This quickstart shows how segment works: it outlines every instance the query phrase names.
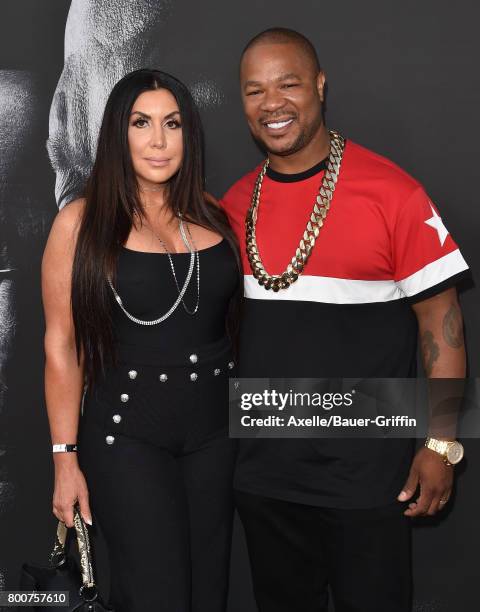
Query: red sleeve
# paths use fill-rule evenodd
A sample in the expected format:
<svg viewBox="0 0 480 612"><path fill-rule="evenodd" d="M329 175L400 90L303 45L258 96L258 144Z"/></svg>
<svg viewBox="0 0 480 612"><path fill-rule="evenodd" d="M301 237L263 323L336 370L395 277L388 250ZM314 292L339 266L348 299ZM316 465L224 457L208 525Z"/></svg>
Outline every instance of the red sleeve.
<svg viewBox="0 0 480 612"><path fill-rule="evenodd" d="M414 301L424 299L453 285L466 273L468 267L459 249L443 223L438 210L423 189L419 186L402 205L398 213L394 229L392 250L394 270L394 279L404 295Z"/></svg>

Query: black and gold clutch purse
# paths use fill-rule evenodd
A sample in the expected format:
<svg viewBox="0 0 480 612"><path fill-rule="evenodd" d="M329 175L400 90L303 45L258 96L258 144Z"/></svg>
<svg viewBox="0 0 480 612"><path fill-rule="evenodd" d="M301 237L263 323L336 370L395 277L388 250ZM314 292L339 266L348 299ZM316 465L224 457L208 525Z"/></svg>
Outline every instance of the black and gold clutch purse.
<svg viewBox="0 0 480 612"><path fill-rule="evenodd" d="M67 553L67 544L68 529L63 521L59 521L53 550L50 555L49 564L45 566L29 563L24 563L21 570L20 589L27 591L67 591L69 595L69 604L60 608L66 612L114 612L113 608L108 607L103 602L94 579L90 542L87 527L81 516L78 502L74 507L74 526L78 547L80 566L73 555ZM44 605L31 608L40 612L55 612L59 610L58 605L49 607Z"/></svg>

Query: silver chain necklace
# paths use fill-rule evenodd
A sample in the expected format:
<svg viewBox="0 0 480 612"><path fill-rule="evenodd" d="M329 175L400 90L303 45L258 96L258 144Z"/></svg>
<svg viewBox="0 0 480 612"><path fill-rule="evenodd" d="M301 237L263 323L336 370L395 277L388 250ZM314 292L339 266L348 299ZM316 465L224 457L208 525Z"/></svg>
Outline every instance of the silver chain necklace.
<svg viewBox="0 0 480 612"><path fill-rule="evenodd" d="M200 265L199 254L189 228L187 223L187 229L192 245L185 243L190 252L193 252L196 257L197 294L196 306L193 311L189 310L183 298L181 300L183 306L186 312L191 315L195 314L198 310L199 306L200 288ZM147 226L148 228L160 243L168 256L172 273L178 292L181 292L171 255L167 248L165 242L151 229L153 228Z"/></svg>
<svg viewBox="0 0 480 612"><path fill-rule="evenodd" d="M154 320L146 320L140 319L129 313L123 305L122 299L113 286L110 278L106 279L112 291L117 302L124 313L129 319L138 324L148 326L159 324L168 318L176 309L182 301L191 279L195 263L195 255L197 258L197 305L195 310L190 314L194 314L198 310L199 298L199 256L198 251L194 251L188 241L185 231L182 219L180 217L179 224L180 234L185 245L188 249L190 253L190 262L188 272L182 289L180 290L175 274L172 259L167 249L167 252L179 293L177 298L169 310L160 317Z"/></svg>

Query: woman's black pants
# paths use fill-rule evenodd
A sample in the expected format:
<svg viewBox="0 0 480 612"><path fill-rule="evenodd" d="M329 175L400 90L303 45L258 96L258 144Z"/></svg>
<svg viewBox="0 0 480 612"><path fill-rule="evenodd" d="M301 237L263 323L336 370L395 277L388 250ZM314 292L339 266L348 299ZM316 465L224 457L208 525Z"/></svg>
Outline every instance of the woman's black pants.
<svg viewBox="0 0 480 612"><path fill-rule="evenodd" d="M92 513L105 537L109 555L111 579L110 604L120 612L225 612L226 606L233 508L232 475L235 457L235 441L228 438L228 378L234 368L228 343L220 342L183 354L177 354L167 363L156 351L134 346L120 346L120 365L110 369L104 381L86 392L80 422L78 444L79 462L87 482Z"/></svg>

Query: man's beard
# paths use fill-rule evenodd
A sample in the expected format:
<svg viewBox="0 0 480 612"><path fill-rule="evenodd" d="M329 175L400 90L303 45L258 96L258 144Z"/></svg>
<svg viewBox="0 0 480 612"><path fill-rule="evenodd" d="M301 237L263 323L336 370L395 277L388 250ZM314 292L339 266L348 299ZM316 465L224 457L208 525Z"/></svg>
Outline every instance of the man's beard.
<svg viewBox="0 0 480 612"><path fill-rule="evenodd" d="M284 149L278 150L269 149L265 141L259 139L255 139L258 145L265 151L281 157L287 157L300 151L308 145L313 139L322 125L323 125L323 118L321 114L317 120L308 125L305 129L301 130L294 142L288 145L286 145Z"/></svg>

